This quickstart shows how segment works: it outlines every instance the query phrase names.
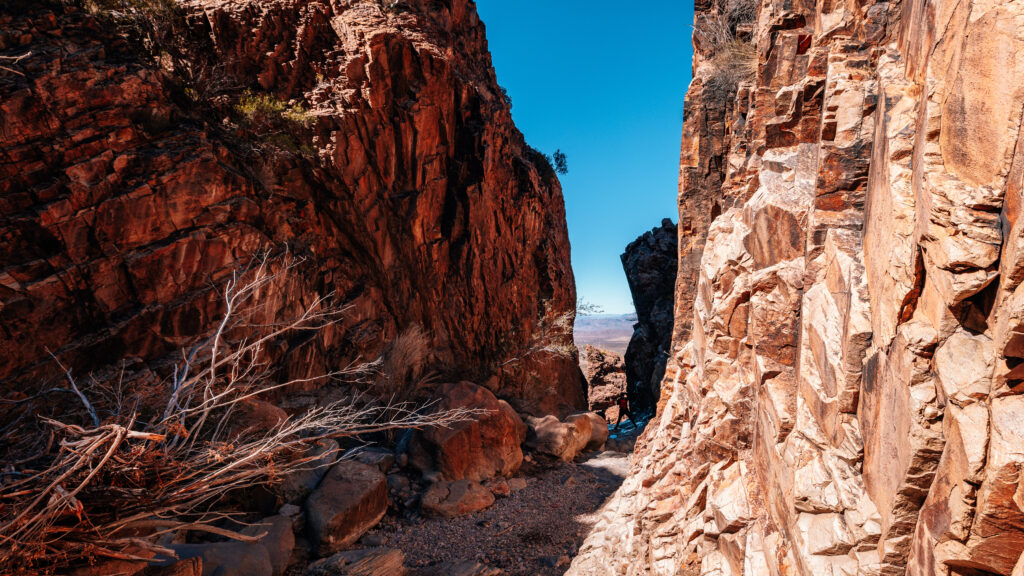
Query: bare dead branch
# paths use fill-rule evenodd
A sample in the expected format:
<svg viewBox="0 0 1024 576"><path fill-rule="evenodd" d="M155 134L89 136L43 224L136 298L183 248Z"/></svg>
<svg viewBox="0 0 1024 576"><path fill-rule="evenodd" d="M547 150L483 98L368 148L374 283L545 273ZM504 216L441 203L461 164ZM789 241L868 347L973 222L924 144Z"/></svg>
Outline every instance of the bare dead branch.
<svg viewBox="0 0 1024 576"><path fill-rule="evenodd" d="M118 408L109 412L118 420L104 420L63 365L70 389L89 412L91 425L68 423L56 418L39 418L52 431L56 449L37 470L12 470L13 481L0 482L0 574L52 570L87 561L94 557L140 559L139 550L165 554L156 537L169 531L198 531L243 541L254 538L214 525L224 514L215 508L227 494L270 481L274 477L327 464L328 460L309 458L310 446L329 438L352 438L399 429L451 426L487 413L478 409L437 410L435 405L419 406L394 401L382 404L360 396L319 406L284 419L266 429L235 426L236 408L270 392L300 383L346 380L370 371L369 364L352 364L331 373L280 382L273 381L263 348L270 342L291 332L322 329L339 321L345 309L330 306L330 296L317 296L292 321L249 322L265 291L293 268L294 262L277 263L265 255L227 281L222 291L226 312L211 335L183 354L166 384L166 399L151 422L141 422L136 414L120 415L121 390L107 394Z"/></svg>
<svg viewBox="0 0 1024 576"><path fill-rule="evenodd" d="M9 62L12 64L17 64L22 60L31 56L32 52L31 51L17 56L0 56L0 60ZM25 74L6 65L0 65L0 70L12 73L20 76L25 77Z"/></svg>

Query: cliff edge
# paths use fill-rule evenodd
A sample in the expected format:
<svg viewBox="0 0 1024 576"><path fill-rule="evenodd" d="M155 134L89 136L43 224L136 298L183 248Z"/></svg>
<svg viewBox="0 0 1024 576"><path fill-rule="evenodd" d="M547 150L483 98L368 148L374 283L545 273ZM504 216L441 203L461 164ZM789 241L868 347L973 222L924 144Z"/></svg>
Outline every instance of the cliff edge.
<svg viewBox="0 0 1024 576"><path fill-rule="evenodd" d="M1024 6L1017 2L771 2L755 4L718 0L696 3L694 79L687 95L681 158L679 248L674 354L664 381L658 415L642 437L631 475L606 507L569 574L834 575L1020 575L1024 536L1022 342L1024 307L1021 207L1024 191L1021 119L1024 105Z"/></svg>

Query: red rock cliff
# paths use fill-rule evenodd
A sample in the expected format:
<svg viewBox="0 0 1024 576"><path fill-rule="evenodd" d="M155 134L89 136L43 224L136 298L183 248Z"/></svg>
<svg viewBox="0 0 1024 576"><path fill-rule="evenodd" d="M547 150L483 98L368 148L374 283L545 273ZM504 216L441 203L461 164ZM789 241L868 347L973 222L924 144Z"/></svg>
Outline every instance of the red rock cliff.
<svg viewBox="0 0 1024 576"><path fill-rule="evenodd" d="M647 430L631 475L608 505L569 574L830 575L1007 575L1024 573L1024 395L1024 338L1024 265L1021 214L1024 166L1024 5L1018 2L855 1L845 2L772 1L749 5L756 14L747 22L729 15L741 2L721 0L697 3L695 79L687 94L680 182L680 251L673 364L663 383L659 415ZM724 22L728 38L716 37L709 21ZM750 75L741 74L749 52Z"/></svg>
<svg viewBox="0 0 1024 576"><path fill-rule="evenodd" d="M575 297L560 185L552 171L516 130L491 65L482 23L471 0L379 2L375 0L180 1L166 24L189 43L182 62L132 41L111 16L53 4L18 0L0 6L0 55L25 56L0 71L0 378L8 391L25 382L34 387L56 374L46 350L51 350L79 374L132 358L159 360L209 330L220 312L219 283L261 249L286 250L304 260L294 275L262 295L271 318L286 318L317 297L333 293L352 307L344 322L311 339L280 342L273 351L291 376L320 372L375 355L400 332L417 324L430 333L444 375L484 383L528 412L585 406L585 393L570 336ZM261 128L236 117L246 99L274 120Z"/></svg>

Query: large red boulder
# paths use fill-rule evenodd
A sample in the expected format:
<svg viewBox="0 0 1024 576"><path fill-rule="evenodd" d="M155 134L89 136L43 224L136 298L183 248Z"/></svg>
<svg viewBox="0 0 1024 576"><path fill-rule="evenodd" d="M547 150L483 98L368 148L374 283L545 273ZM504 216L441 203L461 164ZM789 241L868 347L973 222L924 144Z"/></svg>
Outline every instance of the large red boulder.
<svg viewBox="0 0 1024 576"><path fill-rule="evenodd" d="M489 390L470 382L444 384L438 391L441 397L438 410L469 408L485 410L485 415L448 427L437 427L415 432L410 445L410 462L425 474L438 473L449 481L464 479L480 481L499 475L507 476L519 469L523 459L521 445L526 435L526 427L517 413L508 403L495 397Z"/></svg>

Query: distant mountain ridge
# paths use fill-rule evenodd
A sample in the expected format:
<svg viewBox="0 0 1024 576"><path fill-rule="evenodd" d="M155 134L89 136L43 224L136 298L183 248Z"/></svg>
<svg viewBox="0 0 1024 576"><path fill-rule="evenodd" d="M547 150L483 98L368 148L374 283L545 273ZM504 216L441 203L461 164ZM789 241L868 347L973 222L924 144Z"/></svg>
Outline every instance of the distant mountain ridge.
<svg viewBox="0 0 1024 576"><path fill-rule="evenodd" d="M574 336L575 345L582 350L588 344L603 350L609 351L620 355L624 354L634 330L634 325L637 321L637 316L634 312L626 314L599 314L577 317L575 325Z"/></svg>

